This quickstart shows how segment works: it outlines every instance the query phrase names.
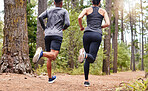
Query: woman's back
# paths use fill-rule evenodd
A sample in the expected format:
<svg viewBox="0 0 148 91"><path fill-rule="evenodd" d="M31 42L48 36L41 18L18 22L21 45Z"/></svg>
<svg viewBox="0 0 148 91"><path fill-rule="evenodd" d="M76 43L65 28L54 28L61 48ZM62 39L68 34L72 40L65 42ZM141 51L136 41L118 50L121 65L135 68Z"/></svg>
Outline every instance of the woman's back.
<svg viewBox="0 0 148 91"><path fill-rule="evenodd" d="M104 17L104 16L99 13L101 12L99 12L101 8L93 6L94 7L91 7L86 9L87 13L87 26L85 30L86 31L93 31L98 32L102 34L101 25L102 25L102 21Z"/></svg>

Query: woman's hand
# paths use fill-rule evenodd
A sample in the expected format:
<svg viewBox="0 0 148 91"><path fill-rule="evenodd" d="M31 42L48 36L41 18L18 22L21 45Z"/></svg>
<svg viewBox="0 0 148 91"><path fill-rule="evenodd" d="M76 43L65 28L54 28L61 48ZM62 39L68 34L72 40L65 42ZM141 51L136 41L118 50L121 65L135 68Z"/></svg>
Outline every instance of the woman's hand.
<svg viewBox="0 0 148 91"><path fill-rule="evenodd" d="M84 27L80 28L81 31L85 30L84 29Z"/></svg>

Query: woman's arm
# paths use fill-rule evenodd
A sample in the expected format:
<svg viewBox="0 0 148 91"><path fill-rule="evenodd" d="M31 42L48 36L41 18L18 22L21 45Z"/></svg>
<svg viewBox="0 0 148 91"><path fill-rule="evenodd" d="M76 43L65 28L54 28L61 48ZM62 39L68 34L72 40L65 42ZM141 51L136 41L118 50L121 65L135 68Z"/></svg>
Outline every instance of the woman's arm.
<svg viewBox="0 0 148 91"><path fill-rule="evenodd" d="M105 24L102 25L101 28L104 28L109 26L110 25L110 21L107 13L105 9L104 12L105 12L104 15Z"/></svg>
<svg viewBox="0 0 148 91"><path fill-rule="evenodd" d="M83 31L84 29L83 25L82 24L82 19L84 16L85 14L86 16L87 11L86 13L86 9L84 9L80 14L78 18L79 26L80 26L80 30Z"/></svg>

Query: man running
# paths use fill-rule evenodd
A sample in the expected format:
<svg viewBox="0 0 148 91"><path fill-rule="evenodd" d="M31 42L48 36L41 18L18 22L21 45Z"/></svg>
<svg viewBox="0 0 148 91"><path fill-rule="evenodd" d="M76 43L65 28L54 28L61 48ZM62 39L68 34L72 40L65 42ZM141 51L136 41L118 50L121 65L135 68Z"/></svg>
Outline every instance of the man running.
<svg viewBox="0 0 148 91"><path fill-rule="evenodd" d="M68 28L70 24L68 11L67 10L62 8L63 3L62 0L54 0L54 2L55 8L49 9L51 10L45 10L41 15L40 14L38 18L43 29L44 29L45 37L45 44L46 52L43 52L41 47L37 48L36 52L33 58L33 62L35 63L42 57L46 57L47 59L47 68L48 76L49 78L48 83L52 83L56 80L56 76L51 76L51 61L56 59L58 54L60 50L61 45L63 37L63 31ZM47 22L46 27L44 23L44 18L45 20L47 17Z"/></svg>
<svg viewBox="0 0 148 91"><path fill-rule="evenodd" d="M95 61L99 47L101 43L102 39L102 28L108 27L110 25L110 21L107 13L106 10L103 9L99 7L100 3L100 0L92 0L93 6L91 7L85 8L81 13L78 18L79 23L80 27L80 30L83 31L84 29L83 25L82 24L82 19L85 14L87 17L87 27L85 29L83 37L83 44L84 48L82 50L81 48L79 54L80 52L79 58L78 58L81 63L82 63L85 58L84 69L85 79L84 86L90 86L89 80L88 79L89 71L89 67L90 63L93 63ZM102 23L103 17L105 21L105 23L103 26Z"/></svg>

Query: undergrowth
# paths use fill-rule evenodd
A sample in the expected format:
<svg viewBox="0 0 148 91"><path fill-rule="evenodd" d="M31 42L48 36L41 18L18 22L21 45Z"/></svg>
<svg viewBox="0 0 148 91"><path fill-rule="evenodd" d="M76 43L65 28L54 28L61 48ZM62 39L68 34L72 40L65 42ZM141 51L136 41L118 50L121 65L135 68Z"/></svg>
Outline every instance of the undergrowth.
<svg viewBox="0 0 148 91"><path fill-rule="evenodd" d="M116 91L148 91L148 78L146 79L140 78L136 80L136 81L128 83L124 82L120 83L119 88L116 89Z"/></svg>

